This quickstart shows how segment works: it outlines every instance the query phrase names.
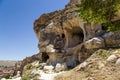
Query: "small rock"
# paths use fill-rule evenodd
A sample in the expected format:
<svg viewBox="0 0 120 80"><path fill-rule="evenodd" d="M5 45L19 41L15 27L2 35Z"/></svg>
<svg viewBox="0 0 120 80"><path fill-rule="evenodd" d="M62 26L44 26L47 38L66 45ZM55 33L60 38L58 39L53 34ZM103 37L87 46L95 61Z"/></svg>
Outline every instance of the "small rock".
<svg viewBox="0 0 120 80"><path fill-rule="evenodd" d="M108 37L113 35L115 33L112 32L110 32L103 35L104 38L108 38Z"/></svg>
<svg viewBox="0 0 120 80"><path fill-rule="evenodd" d="M84 62L79 65L79 69L82 69L86 67L87 66L87 62Z"/></svg>
<svg viewBox="0 0 120 80"><path fill-rule="evenodd" d="M58 72L62 70L62 65L59 63L57 63L55 67L55 70Z"/></svg>
<svg viewBox="0 0 120 80"><path fill-rule="evenodd" d="M99 62L99 67L98 68L100 69L104 67L105 65L101 62Z"/></svg>
<svg viewBox="0 0 120 80"><path fill-rule="evenodd" d="M52 71L54 68L55 67L51 65L49 66L44 66L43 70L45 71L52 72Z"/></svg>
<svg viewBox="0 0 120 80"><path fill-rule="evenodd" d="M59 72L62 71L66 70L67 68L67 64L66 63L60 64L61 63L57 63L55 67L55 71Z"/></svg>
<svg viewBox="0 0 120 80"><path fill-rule="evenodd" d="M102 48L105 47L104 40L103 38L99 37L95 37L91 39L87 41L86 41L84 45L85 45L85 48L90 49L98 48Z"/></svg>
<svg viewBox="0 0 120 80"><path fill-rule="evenodd" d="M66 70L68 68L66 63L63 63L61 67L62 67L62 70Z"/></svg>
<svg viewBox="0 0 120 80"><path fill-rule="evenodd" d="M120 57L116 62L115 64L120 66Z"/></svg>
<svg viewBox="0 0 120 80"><path fill-rule="evenodd" d="M117 59L117 56L113 54L114 55L110 55L107 59L107 61L112 61Z"/></svg>
<svg viewBox="0 0 120 80"><path fill-rule="evenodd" d="M22 72L18 71L17 70L17 75L12 78L15 79L19 77L20 77L20 73Z"/></svg>

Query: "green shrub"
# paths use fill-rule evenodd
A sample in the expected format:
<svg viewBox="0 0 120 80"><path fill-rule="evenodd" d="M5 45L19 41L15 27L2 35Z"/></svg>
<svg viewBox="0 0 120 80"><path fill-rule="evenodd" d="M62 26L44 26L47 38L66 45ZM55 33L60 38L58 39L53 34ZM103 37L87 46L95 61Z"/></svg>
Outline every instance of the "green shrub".
<svg viewBox="0 0 120 80"><path fill-rule="evenodd" d="M1 77L2 78L10 79L11 77L11 75L10 74L6 74Z"/></svg>
<svg viewBox="0 0 120 80"><path fill-rule="evenodd" d="M29 80L33 77L30 75L26 75L22 77L22 80Z"/></svg>
<svg viewBox="0 0 120 80"><path fill-rule="evenodd" d="M28 71L29 70L33 68L32 64L28 64L27 67Z"/></svg>
<svg viewBox="0 0 120 80"><path fill-rule="evenodd" d="M120 11L120 0L81 0L81 4L77 5L78 9L79 9L78 12L79 16L85 21L91 23L95 23L102 24L104 23L108 25L106 26L108 31L115 30L117 30L117 27L113 25L111 20L116 16L115 14L119 9Z"/></svg>
<svg viewBox="0 0 120 80"><path fill-rule="evenodd" d="M111 24L104 23L103 25L106 29L107 28L108 33L110 31L115 31L120 30L120 19L119 21L111 22Z"/></svg>

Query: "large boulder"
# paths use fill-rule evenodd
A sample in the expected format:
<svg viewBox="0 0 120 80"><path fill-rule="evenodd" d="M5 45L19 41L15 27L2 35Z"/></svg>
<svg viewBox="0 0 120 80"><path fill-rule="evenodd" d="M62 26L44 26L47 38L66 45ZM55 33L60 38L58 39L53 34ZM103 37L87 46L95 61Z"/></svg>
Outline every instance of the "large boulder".
<svg viewBox="0 0 120 80"><path fill-rule="evenodd" d="M85 48L90 49L98 48L102 48L105 47L104 41L105 40L100 37L95 37L91 39L87 41L86 41L84 45L85 45Z"/></svg>
<svg viewBox="0 0 120 80"><path fill-rule="evenodd" d="M103 37L105 41L105 45L108 47L113 47L120 46L120 33L119 35L120 31L115 31L117 32L109 32L103 35Z"/></svg>

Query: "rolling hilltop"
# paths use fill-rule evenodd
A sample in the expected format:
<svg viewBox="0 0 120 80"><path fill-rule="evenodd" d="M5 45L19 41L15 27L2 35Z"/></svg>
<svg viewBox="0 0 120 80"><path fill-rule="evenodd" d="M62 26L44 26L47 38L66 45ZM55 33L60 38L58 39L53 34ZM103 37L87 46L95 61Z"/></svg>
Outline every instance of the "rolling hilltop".
<svg viewBox="0 0 120 80"><path fill-rule="evenodd" d="M18 61L6 60L0 60L0 66L9 66L7 67L12 66L14 66L17 61L18 63Z"/></svg>

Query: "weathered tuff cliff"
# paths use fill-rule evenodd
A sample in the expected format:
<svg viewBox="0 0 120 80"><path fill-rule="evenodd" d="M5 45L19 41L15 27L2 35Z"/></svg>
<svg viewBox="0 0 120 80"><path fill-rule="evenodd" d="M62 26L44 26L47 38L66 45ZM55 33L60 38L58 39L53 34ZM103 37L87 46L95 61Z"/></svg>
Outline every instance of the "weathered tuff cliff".
<svg viewBox="0 0 120 80"><path fill-rule="evenodd" d="M74 67L85 60L86 59L96 50L99 48L110 47L116 47L120 46L120 38L119 31L115 32L109 32L108 34L100 24L90 24L82 21L82 19L80 19L76 11L77 9L75 5L81 2L79 1L81 0L71 0L65 7L65 9L41 15L34 23L34 30L39 41L38 46L39 50L40 50L39 54L27 58L23 60L21 67L22 70L26 64L30 63L35 60L39 60L41 62L45 62L54 66L58 63L65 63L68 65L66 66ZM118 15L118 17L113 20L119 20L119 13L117 13Z"/></svg>

